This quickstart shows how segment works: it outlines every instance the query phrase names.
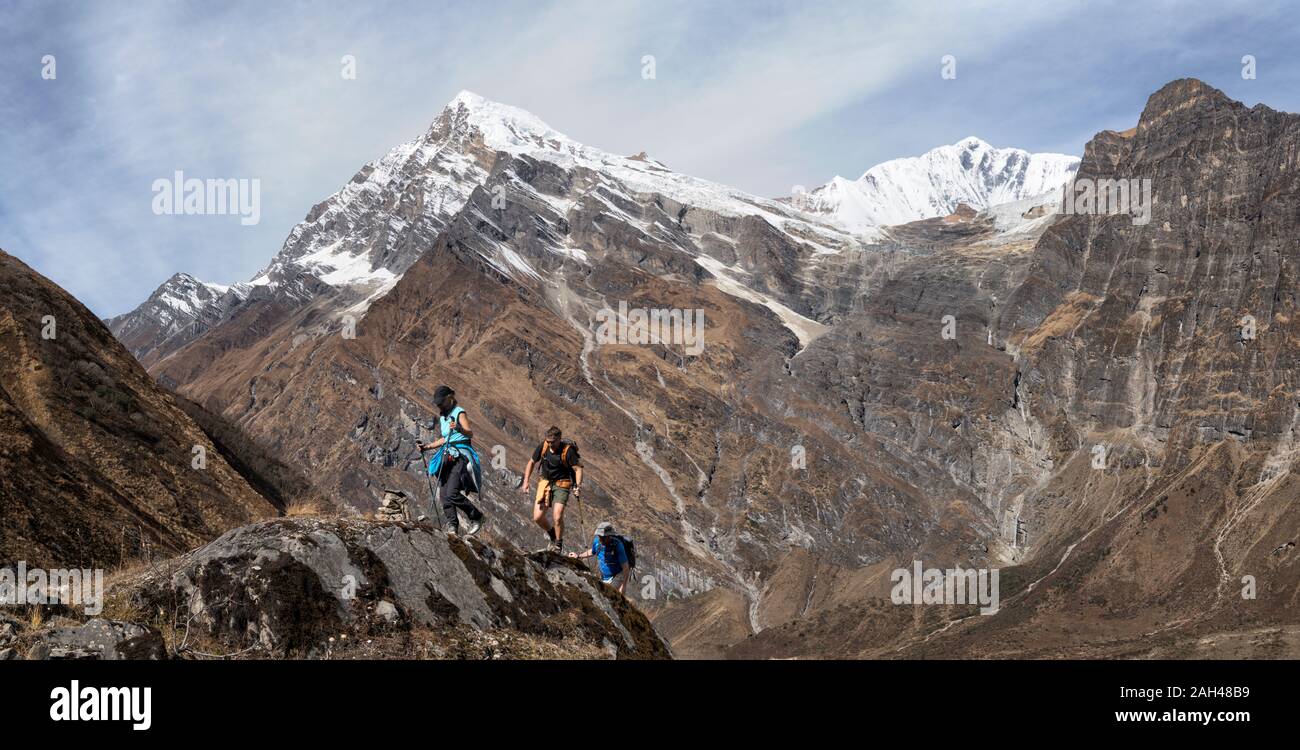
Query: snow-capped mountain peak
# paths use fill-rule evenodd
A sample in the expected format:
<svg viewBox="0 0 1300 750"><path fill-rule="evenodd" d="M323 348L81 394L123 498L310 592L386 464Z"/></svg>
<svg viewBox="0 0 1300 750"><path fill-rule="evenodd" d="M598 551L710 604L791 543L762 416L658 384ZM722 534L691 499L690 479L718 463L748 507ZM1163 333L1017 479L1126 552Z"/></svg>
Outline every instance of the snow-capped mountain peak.
<svg viewBox="0 0 1300 750"><path fill-rule="evenodd" d="M1067 155L1048 153L1032 153L1016 148L998 148L972 135L953 144L937 147L920 156L890 160L870 168L854 181L837 176L825 185L802 197L802 203L810 211L827 215L834 221L852 231L863 231L873 227L893 225L950 214L961 202L981 209L1045 194L1058 188L1070 179L1078 168L1079 158Z"/></svg>
<svg viewBox="0 0 1300 750"><path fill-rule="evenodd" d="M480 136L485 146L493 150L554 163L566 169L585 168L612 178L635 193L661 195L684 204L730 216L759 215L784 232L788 223L802 235L835 234L836 228L824 225L820 220L794 211L782 202L750 194L734 188L674 171L644 152L631 156L618 155L581 143L558 131L528 111L489 100L472 92L462 91L451 100L427 135L441 134L448 128L455 132L465 129ZM836 238L828 237L828 243L835 244Z"/></svg>
<svg viewBox="0 0 1300 750"><path fill-rule="evenodd" d="M175 274L158 287L148 299L134 310L106 321L112 332L138 355L178 335L189 338L220 320L225 311L238 305L247 299L250 289L249 284L224 285L202 281L189 274L181 272Z"/></svg>
<svg viewBox="0 0 1300 750"><path fill-rule="evenodd" d="M180 272L173 275L151 295L151 301L182 316L192 317L196 312L231 290L230 286L202 281L186 273Z"/></svg>
<svg viewBox="0 0 1300 750"><path fill-rule="evenodd" d="M580 151L583 147L552 128L539 118L526 110L492 101L467 90L462 90L445 107L443 116L451 116L455 121L477 129L489 147L513 153L522 153L540 149L562 150L567 147Z"/></svg>
<svg viewBox="0 0 1300 750"><path fill-rule="evenodd" d="M686 240L679 233L708 232L712 243L736 241L717 231L737 219L756 217L815 259L882 238L880 227L949 213L961 202L979 209L1042 192L1063 182L1078 162L1072 157L995 148L973 136L918 157L884 162L853 181L839 177L796 202L765 198L672 170L645 154L617 155L577 142L526 111L464 90L454 96L423 133L362 167L341 189L313 207L289 234L276 257L250 281L227 288L178 273L135 312L113 320L115 334L137 331L140 342L159 330L172 349L255 300L278 298L293 306L328 296L326 310L363 316L370 304L393 288L410 267L462 213L483 229L482 260L508 276L535 281L542 278L533 263L550 263L546 256L529 261L518 253L492 210L469 205L475 190L504 188L545 215L536 246L554 253L557 261L586 262L586 253L570 247L565 220L572 210L609 216L651 244L668 243L696 255L702 236ZM535 182L528 162L545 162L565 172L564 180ZM644 218L641 206L655 206L663 221ZM728 272L709 269L719 279Z"/></svg>

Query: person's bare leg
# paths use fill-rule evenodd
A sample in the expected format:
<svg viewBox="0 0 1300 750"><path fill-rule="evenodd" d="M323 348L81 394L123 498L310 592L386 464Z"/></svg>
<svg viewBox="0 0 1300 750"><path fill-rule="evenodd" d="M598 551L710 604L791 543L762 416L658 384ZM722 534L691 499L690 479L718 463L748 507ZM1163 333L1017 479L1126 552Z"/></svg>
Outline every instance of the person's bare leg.
<svg viewBox="0 0 1300 750"><path fill-rule="evenodd" d="M555 503L553 513L553 526L557 543L561 541L563 537L563 515L567 503Z"/></svg>
<svg viewBox="0 0 1300 750"><path fill-rule="evenodd" d="M547 514L546 509L541 503L534 503L533 521L550 537L552 528L550 519Z"/></svg>

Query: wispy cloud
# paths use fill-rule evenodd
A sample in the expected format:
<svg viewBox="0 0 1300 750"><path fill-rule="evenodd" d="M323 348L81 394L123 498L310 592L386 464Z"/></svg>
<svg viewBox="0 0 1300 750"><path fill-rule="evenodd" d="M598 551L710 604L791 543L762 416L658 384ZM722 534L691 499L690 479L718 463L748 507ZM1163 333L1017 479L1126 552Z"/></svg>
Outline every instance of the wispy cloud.
<svg viewBox="0 0 1300 750"><path fill-rule="evenodd" d="M131 308L175 270L226 283L248 278L274 255L293 224L367 162L421 131L462 87L532 111L574 138L617 152L648 151L674 168L767 195L787 194L793 184L816 184L838 173L855 176L879 160L916 153L972 133L998 145L1076 152L1096 129L1131 125L1148 93L1171 78L1195 74L1241 98L1294 109L1300 68L1287 59L1295 41L1285 6L1253 2L1226 9L1217 4L891 2L871 3L685 2L390 2L85 3L20 2L5 7L0 39L0 247L17 254L106 316ZM232 216L155 216L150 209L152 181L179 169L192 176L258 178L262 184L262 222L247 228ZM1260 79L1241 81L1239 59L1245 53L1259 57ZM958 57L958 80L939 79L939 57ZM57 56L58 79L41 80L41 56ZM356 56L357 80L340 76L343 55ZM642 79L642 55L655 56L656 78Z"/></svg>

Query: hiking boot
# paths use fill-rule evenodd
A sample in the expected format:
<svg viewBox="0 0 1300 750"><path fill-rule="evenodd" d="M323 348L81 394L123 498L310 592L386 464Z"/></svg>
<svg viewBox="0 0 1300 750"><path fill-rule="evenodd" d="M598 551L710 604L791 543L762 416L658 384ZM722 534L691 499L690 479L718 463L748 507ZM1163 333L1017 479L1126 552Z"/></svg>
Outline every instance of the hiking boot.
<svg viewBox="0 0 1300 750"><path fill-rule="evenodd" d="M452 536L459 536L459 527L455 525L447 525L444 530Z"/></svg>
<svg viewBox="0 0 1300 750"><path fill-rule="evenodd" d="M548 544L545 551L552 553L559 553L562 551L562 547L560 543L556 541L552 540Z"/></svg>
<svg viewBox="0 0 1300 750"><path fill-rule="evenodd" d="M468 527L465 533L466 536L472 536L481 530L484 519L482 518L476 520L470 520Z"/></svg>

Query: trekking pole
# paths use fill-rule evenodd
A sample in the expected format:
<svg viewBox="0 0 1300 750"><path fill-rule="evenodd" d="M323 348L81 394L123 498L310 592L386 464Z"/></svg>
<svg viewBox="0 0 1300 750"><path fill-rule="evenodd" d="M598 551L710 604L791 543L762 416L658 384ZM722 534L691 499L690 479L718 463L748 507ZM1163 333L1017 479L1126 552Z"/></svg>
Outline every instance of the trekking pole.
<svg viewBox="0 0 1300 750"><path fill-rule="evenodd" d="M437 495L428 468L428 460L423 451L417 446L421 456L423 469L430 492L431 501L428 516L431 517L436 513ZM440 528L443 524L439 523Z"/></svg>
<svg viewBox="0 0 1300 750"><path fill-rule="evenodd" d="M587 538L585 535L585 515L581 498L581 493L579 492L576 497L578 507L580 527L580 533L581 537L584 541L584 544L587 544Z"/></svg>

